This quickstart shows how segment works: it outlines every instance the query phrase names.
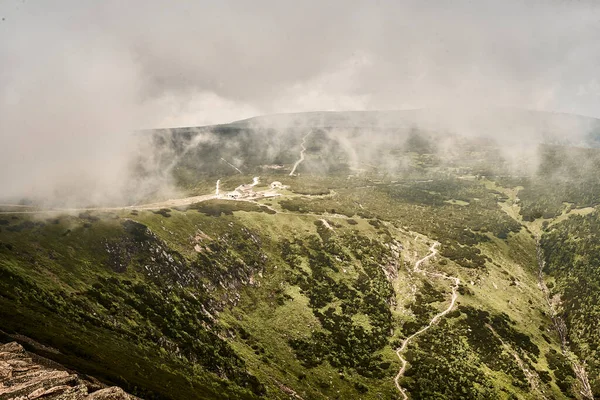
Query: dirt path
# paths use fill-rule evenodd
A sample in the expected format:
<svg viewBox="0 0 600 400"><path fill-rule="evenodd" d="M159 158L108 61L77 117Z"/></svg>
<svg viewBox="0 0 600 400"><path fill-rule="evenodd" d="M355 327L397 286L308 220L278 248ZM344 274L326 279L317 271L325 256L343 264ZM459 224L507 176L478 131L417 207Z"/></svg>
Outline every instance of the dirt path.
<svg viewBox="0 0 600 400"><path fill-rule="evenodd" d="M319 218L323 218L324 215L311 213L296 213L279 211L270 206L257 202L257 200L263 198L266 194L270 197L275 196L281 196L277 192L267 190L256 192L256 195L237 199L229 199L222 196L220 185L220 180L217 180L215 194L209 194L175 199L171 199L159 202L117 207L84 207L62 208L51 208L45 209L32 206L13 204L0 204L0 207L13 208L15 210L0 211L0 215L21 214L70 214L89 211L112 212L127 210L157 210L163 208L181 207L214 199L251 202L268 208L280 214L290 214L302 216L309 216ZM332 218L341 218L348 219L347 216L336 214L329 214L325 217ZM253 188L260 183L259 177L254 177L252 183L248 185ZM311 197L320 198L336 194L332 190L332 193L326 196L316 195L312 196L302 195L302 197ZM294 197L294 195L285 195L289 197Z"/></svg>
<svg viewBox="0 0 600 400"><path fill-rule="evenodd" d="M435 315L429 323L429 324L422 328L405 339L396 351L396 353L402 364L400 369L394 380L396 386L401 395L404 400L408 399L405 389L402 388L399 383L399 379L403 376L407 365L406 359L401 355L412 340L423 333L436 323L438 323L441 318L447 314L454 308L458 295L458 287L460 283L460 279L456 277L451 276L441 273L425 271L420 268L422 264L435 256L438 252L437 250L438 242L434 242L432 246L429 249L430 253L426 256L416 262L413 271L427 276L446 279L450 280L454 282L452 289L452 297L449 306L443 311Z"/></svg>
<svg viewBox="0 0 600 400"><path fill-rule="evenodd" d="M213 194L205 195L189 197L177 199L171 199L160 202L129 206L115 207L94 207L72 208L62 208L40 209L17 211L0 211L0 215L5 214L31 214L54 213L72 213L90 211L96 211L107 212L127 210L155 210L163 208L177 207L189 205L217 198L217 196ZM6 206L13 207L13 205L4 205Z"/></svg>
<svg viewBox="0 0 600 400"><path fill-rule="evenodd" d="M332 227L326 219L322 218L318 220L321 221L326 228L332 231L334 231L333 227Z"/></svg>
<svg viewBox="0 0 600 400"><path fill-rule="evenodd" d="M304 160L305 159L304 154L306 150L305 144L307 137L312 133L310 132L303 137L301 144L301 149L300 156L299 160L295 163L289 175L289 176L293 176L297 168Z"/></svg>
<svg viewBox="0 0 600 400"><path fill-rule="evenodd" d="M228 164L231 167L237 171L238 173L243 174L242 171L232 164L225 159L221 157L221 160Z"/></svg>

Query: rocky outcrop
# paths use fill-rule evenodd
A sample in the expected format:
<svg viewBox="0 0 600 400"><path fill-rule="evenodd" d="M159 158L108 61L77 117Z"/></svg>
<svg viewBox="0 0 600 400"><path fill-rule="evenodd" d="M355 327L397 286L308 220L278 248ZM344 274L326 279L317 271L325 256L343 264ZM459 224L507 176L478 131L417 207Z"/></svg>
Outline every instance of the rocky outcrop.
<svg viewBox="0 0 600 400"><path fill-rule="evenodd" d="M133 400L138 398L128 394L118 387L107 387L99 382L85 379L54 362L25 351L21 345L15 342L0 345L0 400L19 400L50 399L73 400L85 399L90 400Z"/></svg>

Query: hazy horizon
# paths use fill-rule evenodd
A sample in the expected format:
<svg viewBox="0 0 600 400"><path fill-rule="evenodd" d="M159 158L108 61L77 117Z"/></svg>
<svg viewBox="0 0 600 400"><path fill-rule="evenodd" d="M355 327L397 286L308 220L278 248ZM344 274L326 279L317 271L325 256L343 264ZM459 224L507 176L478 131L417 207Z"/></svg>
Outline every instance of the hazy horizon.
<svg viewBox="0 0 600 400"><path fill-rule="evenodd" d="M73 182L84 182L86 193L103 195L107 190L124 184L119 179L136 149L130 133L140 129L200 126L237 121L256 116L305 111L385 110L457 107L474 110L489 107L510 107L600 117L600 73L596 67L600 59L600 4L589 1L517 2L394 2L320 2L240 1L177 3L159 1L105 2L64 0L50 3L0 0L0 181L4 194L55 192L57 187L74 191Z"/></svg>

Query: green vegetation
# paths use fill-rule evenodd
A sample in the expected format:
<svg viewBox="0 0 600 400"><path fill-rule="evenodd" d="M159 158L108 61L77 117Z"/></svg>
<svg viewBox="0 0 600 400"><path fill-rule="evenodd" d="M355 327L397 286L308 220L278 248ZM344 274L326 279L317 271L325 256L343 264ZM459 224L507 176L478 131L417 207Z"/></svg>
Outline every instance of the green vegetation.
<svg viewBox="0 0 600 400"><path fill-rule="evenodd" d="M525 220L533 220L539 218L552 218L558 216L564 211L569 211L573 208L593 207L600 204L600 178L597 172L600 167L600 152L596 149L589 149L554 146L543 146L540 151L541 161L536 175L526 182L524 189L519 192L522 210L521 212Z"/></svg>
<svg viewBox="0 0 600 400"><path fill-rule="evenodd" d="M357 231L335 238L323 224L319 223L319 237L313 236L306 239L307 248L285 241L282 245L282 256L292 268L303 262L309 265L310 273L296 267L295 282L309 299L309 305L324 330L314 331L309 338L293 339L290 344L303 364L309 367L318 365L326 360L333 367L354 368L361 376L382 378L391 375L389 362L382 363L380 352L388 343L388 337L392 329L390 306L393 296L393 289L380 265L393 262L389 245L363 236ZM352 278L343 277L349 269L353 269Z"/></svg>
<svg viewBox="0 0 600 400"><path fill-rule="evenodd" d="M244 363L219 335L220 329L212 316L220 306L201 288L208 274L201 274L202 260L190 263L142 224L127 219L97 220L88 227L85 221L90 219L82 215L78 218L66 217L48 224L18 219L7 227L10 242L4 243L1 249L0 275L2 329L8 332L19 332L57 348L63 353L57 359L75 368L91 369L98 375L148 397L172 397L189 398L189 388L197 386L199 399L215 396L231 381L231 394L239 398L251 398L264 392L262 385L245 371ZM239 275L255 269L239 262L235 265ZM240 251L245 249L237 240L235 246ZM229 278L234 283L237 276ZM195 365L202 366L199 372Z"/></svg>
<svg viewBox="0 0 600 400"><path fill-rule="evenodd" d="M237 202L218 200L210 200L204 202L193 204L188 208L196 210L206 215L212 216L233 215L233 211L260 212L265 212L271 214L277 213L267 207L252 203L244 202Z"/></svg>
<svg viewBox="0 0 600 400"><path fill-rule="evenodd" d="M541 165L533 174L515 174L494 141L478 138L462 138L415 130L376 128L383 139L357 155L347 150L365 142L362 128L349 128L342 140L340 132L328 127L313 128L306 144L306 158L292 178L288 175L307 129L300 125L278 132L272 128L242 123L209 128L151 132L159 163L172 174L180 188L191 195L212 193L217 178L225 192L260 175L262 188L276 180L287 186L279 197L233 200L214 199L180 207L116 211L88 210L69 215L3 213L0 219L0 335L5 341L23 334L57 351L31 348L45 356L146 398L203 399L303 398L360 399L396 398L399 394L393 380L402 365L394 352L406 338L428 326L432 318L450 305L451 283L435 273L459 278L458 299L452 311L411 340L403 354L409 364L399 382L411 399L560 399L577 397L580 383L573 370L570 349L586 366L594 394L600 396L599 334L594 324L600 314L600 216L581 208L599 205L600 187L595 173L600 165L600 150L545 146L539 148ZM540 232L546 267L543 271L558 313L566 322L569 349L563 350L543 292L539 289L535 236ZM414 272L415 262L425 256L433 241L439 242L439 254L420 266L431 274ZM139 176L149 173L139 163Z"/></svg>
<svg viewBox="0 0 600 400"><path fill-rule="evenodd" d="M583 216L575 215L564 221L551 227L544 235L541 242L546 258L545 272L554 279L555 283L551 294L560 296L562 303L559 310L567 325L571 347L579 357L587 362L591 385L595 396L600 396L600 333L597 328L597 322L600 309L600 219L597 212ZM564 382L572 375L567 372L556 372L563 377L559 378ZM554 365L561 366L561 362L555 361Z"/></svg>

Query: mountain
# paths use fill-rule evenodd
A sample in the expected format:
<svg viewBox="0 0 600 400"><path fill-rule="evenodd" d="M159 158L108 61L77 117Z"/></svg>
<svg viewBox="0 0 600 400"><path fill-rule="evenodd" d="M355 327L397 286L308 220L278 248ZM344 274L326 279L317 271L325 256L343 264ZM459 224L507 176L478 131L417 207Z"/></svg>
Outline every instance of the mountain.
<svg viewBox="0 0 600 400"><path fill-rule="evenodd" d="M9 340L43 344L28 350L140 397L151 399L318 399L322 398L499 399L589 399L600 396L597 318L600 308L599 258L600 150L594 146L599 121L583 117L518 110L490 110L471 116L444 109L397 112L315 113L260 117L223 125L138 132L145 149L133 167L139 182L171 180L181 195L168 200L155 193L134 206L49 210L29 205L0 205L0 326Z"/></svg>

